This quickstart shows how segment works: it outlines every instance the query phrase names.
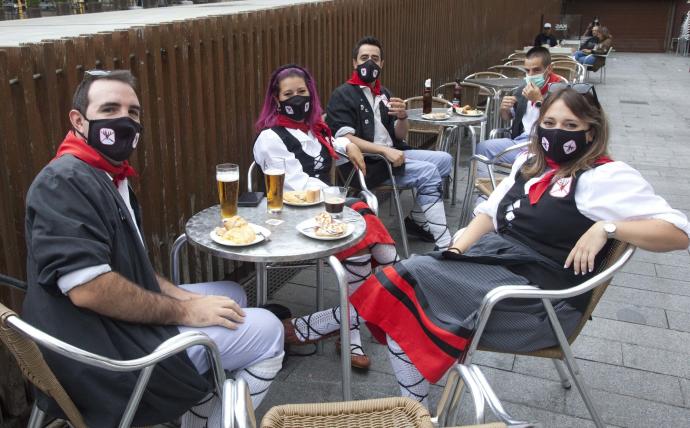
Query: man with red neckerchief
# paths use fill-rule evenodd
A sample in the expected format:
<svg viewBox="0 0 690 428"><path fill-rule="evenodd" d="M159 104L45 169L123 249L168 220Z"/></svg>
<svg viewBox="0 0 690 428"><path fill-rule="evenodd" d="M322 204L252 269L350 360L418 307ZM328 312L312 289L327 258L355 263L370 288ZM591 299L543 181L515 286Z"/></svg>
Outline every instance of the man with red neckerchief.
<svg viewBox="0 0 690 428"><path fill-rule="evenodd" d="M552 71L550 50L538 45L527 52L524 65L526 71L525 84L519 87L510 95L503 97L500 106L501 117L505 120L512 120L509 138L490 139L479 143L476 148L476 153L485 156L490 159L511 146L528 141L534 124L539 115L540 108L550 84L563 81ZM519 154L520 150L515 150L500 157L502 162L512 164ZM478 175L484 177L489 176L485 165L480 163L477 171Z"/></svg>
<svg viewBox="0 0 690 428"><path fill-rule="evenodd" d="M154 351L162 342L182 332L201 331L215 341L220 351L223 368L246 380L256 406L263 399L272 379L281 367L283 354L283 329L278 319L265 309L243 308L247 300L239 285L228 281L176 286L156 273L147 253L137 200L127 181L137 175L127 160L139 144L143 129L140 123L141 107L135 91L135 80L128 70L105 71L94 70L87 73L75 92L69 117L72 129L59 147L56 157L40 171L28 191L26 205L26 231L28 288L22 315L29 323L56 338L90 352L113 359L124 360L140 358ZM163 361L156 366L133 420L134 426L155 425L182 417L182 427L220 426L221 400L210 395L209 365L203 348L196 346ZM60 382L81 412L88 426L117 426L137 381L138 372L124 373L107 371L76 362L44 349L44 357ZM56 402L37 390L37 405L51 417L64 417Z"/></svg>
<svg viewBox="0 0 690 428"><path fill-rule="evenodd" d="M402 99L393 97L387 89L381 85L380 79L384 63L382 45L375 37L364 37L353 48L353 72L351 78L332 93L328 104L326 121L335 137L345 137L358 146L363 153L374 153L382 155L392 164L398 186L416 188L415 204L405 222L407 232L436 245L437 249L446 249L450 243L450 234L447 227L442 195L442 181L451 174L452 158L447 152L426 150L414 150L405 145L403 139L407 136L408 126L406 106ZM387 166L375 163L368 159L366 179L368 186L373 187L389 183Z"/></svg>

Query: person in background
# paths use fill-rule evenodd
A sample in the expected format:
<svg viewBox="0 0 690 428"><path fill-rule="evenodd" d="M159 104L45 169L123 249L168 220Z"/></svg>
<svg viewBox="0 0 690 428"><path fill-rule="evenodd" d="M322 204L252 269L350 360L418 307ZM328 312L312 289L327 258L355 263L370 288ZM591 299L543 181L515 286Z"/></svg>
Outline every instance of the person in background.
<svg viewBox="0 0 690 428"><path fill-rule="evenodd" d="M271 74L261 114L255 125L258 136L253 147L254 159L258 165L263 165L265 159L272 157L284 158L286 166L284 189L288 191L300 191L312 188L322 189L330 185L331 165L346 162L335 152L346 153L355 166L366 172L366 167L359 147L344 137L332 138L329 127L321 120L322 109L314 78L306 69L294 64L289 64L278 68ZM388 266L398 261L394 241L380 220L363 201L353 199L346 204L364 216L367 226L365 238L357 244L343 251L337 255L347 273L349 292L354 292L363 281L371 275L373 266ZM341 315L339 306L315 313L284 321L286 344L299 345L313 343L339 333ZM361 321L356 311L350 306L349 322L351 342L351 366L362 369L368 369L371 361L363 351L359 327Z"/></svg>
<svg viewBox="0 0 690 428"><path fill-rule="evenodd" d="M580 49L574 54L577 56L579 51L581 53L584 49L590 50L594 49L594 48L599 42L599 26L596 26L591 29L590 36L580 45Z"/></svg>
<svg viewBox="0 0 690 428"><path fill-rule="evenodd" d="M553 36L552 25L548 23L544 23L542 32L537 35L534 40L533 47L540 47L546 45L553 47L557 45L557 39Z"/></svg>
<svg viewBox="0 0 690 428"><path fill-rule="evenodd" d="M587 38L592 37L594 32L593 33L594 27L600 26L600 22L598 17L595 16L591 22L588 25L585 31L582 36L582 38Z"/></svg>
<svg viewBox="0 0 690 428"><path fill-rule="evenodd" d="M596 274L614 240L657 252L688 249L690 226L686 215L670 206L634 168L620 161L613 161L608 154L608 124L592 85L559 83L551 86L536 123L528 152L516 159L509 177L503 180L487 201L475 208L475 217L467 228L457 234L450 249L404 260L365 281L350 300L374 330L386 332L377 337L388 345L390 360L403 395L426 404L430 382L437 382L467 351L477 320L477 311L487 293L502 285L534 285L546 290L570 288L591 278ZM481 338L480 346L506 352L527 352L554 346L557 342L544 306L538 301L523 299L509 300L496 304ZM591 297L591 292L552 303L567 338L579 324Z"/></svg>
<svg viewBox="0 0 690 428"><path fill-rule="evenodd" d="M484 156L490 159L511 146L528 141L530 137L530 133L539 114L541 105L548 89L548 85L561 80L552 72L551 57L548 49L539 46L531 48L526 55L524 66L527 73L525 84L516 89L512 95L503 97L500 107L501 117L505 120L512 119L511 134L509 138L490 139L479 143L476 147L476 153ZM512 164L521 151L515 150L502 156L501 162ZM478 163L477 175L481 177L488 177L488 171L483 163Z"/></svg>
<svg viewBox="0 0 690 428"><path fill-rule="evenodd" d="M591 70L597 72L605 62L604 58L596 55L605 55L612 46L613 41L613 37L611 36L607 27L599 27L596 36L598 41L592 49L585 49L575 52L574 59L582 64L591 66Z"/></svg>
<svg viewBox="0 0 690 428"><path fill-rule="evenodd" d="M283 330L278 319L266 309L246 308L246 296L240 284L226 281L176 286L155 271L146 249L139 205L128 180L138 175L127 160L142 141L141 106L135 90L135 79L128 70L87 71L75 92L69 118L72 127L59 147L55 158L39 172L29 189L26 201L26 237L28 288L23 310L25 320L50 335L87 351L113 359L130 360L150 354L164 341L182 332L197 331L205 333L218 345L224 369L247 381L254 406L259 405L283 362ZM221 399L212 395L207 373L210 367L204 348L195 346L159 363L153 373L133 420L133 426L157 425L182 416L182 427L221 427ZM117 427L140 373L107 371L77 362L44 349L45 360L91 427ZM38 406L49 415L58 417L62 414L56 403L38 390Z"/></svg>
<svg viewBox="0 0 690 428"><path fill-rule="evenodd" d="M359 147L362 152L383 155L397 171L396 183L402 187L413 187L416 191L415 203L405 222L407 232L429 242L434 242L437 248L448 248L450 238L442 196L443 182L451 173L453 159L450 154L440 151L410 149L404 143L408 128L406 105L402 99L392 97L390 92L382 86L380 78L384 65L384 53L380 41L373 37L363 37L355 46L352 52L353 73L350 79L335 89L328 103L326 121L336 137L344 137ZM372 188L382 184L390 184L386 165L376 162L367 166L367 185Z"/></svg>

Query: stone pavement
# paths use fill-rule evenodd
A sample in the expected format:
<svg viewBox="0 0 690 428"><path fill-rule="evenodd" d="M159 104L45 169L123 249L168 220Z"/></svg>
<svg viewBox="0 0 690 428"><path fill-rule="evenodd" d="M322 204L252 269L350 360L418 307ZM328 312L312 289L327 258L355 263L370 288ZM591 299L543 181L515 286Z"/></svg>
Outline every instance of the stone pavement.
<svg viewBox="0 0 690 428"><path fill-rule="evenodd" d="M604 419L612 426L639 427L666 426L690 426L690 257L686 251L662 254L638 250L633 258L615 278L574 347L581 369ZM611 149L613 158L626 161L638 169L674 208L690 214L690 84L690 59L666 54L638 54L614 53L609 62L606 84L597 84L596 91L611 121ZM563 390L551 362L542 359L485 353L476 360L510 412L517 417L543 423L545 427L580 427L593 425L576 389ZM341 400L339 359L335 352L334 339L325 343L323 354L306 357L289 357L257 416L276 404ZM367 333L363 344L374 362L368 373L353 372L353 398L360 399L383 397L400 394L389 364L385 347L375 344ZM314 299L314 271L303 271L275 294L274 300L288 306L298 315L311 312ZM333 276L328 277L327 303L335 304L337 300ZM382 217L396 234L395 217L388 217L385 202L381 209ZM459 206L452 208L447 206L453 231L457 226ZM430 245L411 240L414 252L431 251ZM436 401L441 389L441 385L432 387L432 402ZM404 198L409 208L410 195Z"/></svg>

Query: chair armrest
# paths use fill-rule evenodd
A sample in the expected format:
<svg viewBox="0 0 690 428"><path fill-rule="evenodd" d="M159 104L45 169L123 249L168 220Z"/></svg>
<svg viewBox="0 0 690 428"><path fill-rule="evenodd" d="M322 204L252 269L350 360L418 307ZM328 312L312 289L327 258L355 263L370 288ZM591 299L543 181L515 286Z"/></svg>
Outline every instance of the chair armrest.
<svg viewBox="0 0 690 428"><path fill-rule="evenodd" d="M513 151L522 149L528 147L531 143L531 141L527 140L529 141L522 142L509 147L505 149L497 154L491 159L491 163L494 164L504 155Z"/></svg>
<svg viewBox="0 0 690 428"><path fill-rule="evenodd" d="M477 347L484 329L496 304L505 299L524 299L559 300L573 297L581 295L593 289L611 278L630 258L635 250L634 246L627 244L623 253L618 259L605 269L588 280L575 286L561 290L544 290L535 286L527 285L506 285L497 287L488 292L485 296L479 309L477 319L477 326L470 345L465 355L473 353Z"/></svg>
<svg viewBox="0 0 690 428"><path fill-rule="evenodd" d="M491 130L489 134L489 139L494 139L498 136L497 135L509 134L510 132L511 131L507 128L496 128L492 130Z"/></svg>

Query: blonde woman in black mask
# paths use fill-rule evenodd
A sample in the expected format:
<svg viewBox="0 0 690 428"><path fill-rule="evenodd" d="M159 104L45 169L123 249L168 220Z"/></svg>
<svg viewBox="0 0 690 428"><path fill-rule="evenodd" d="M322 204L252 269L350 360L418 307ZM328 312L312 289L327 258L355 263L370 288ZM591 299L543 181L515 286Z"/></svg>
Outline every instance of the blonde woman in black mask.
<svg viewBox="0 0 690 428"><path fill-rule="evenodd" d="M684 250L689 244L690 227L686 216L668 205L636 170L623 162L612 161L608 154L608 125L591 84L553 84L540 112L528 152L518 157L509 176L498 186L489 199L475 209L475 218L462 233L457 233L449 250L405 260L364 282L351 297L351 302L368 323L385 331L393 367L404 395L425 401L430 383L438 381L465 351L472 333L477 311L485 295L496 286L530 284L546 289L569 287L582 282L593 275L613 238L650 251ZM496 306L482 336L482 345L492 349L516 352L525 352L557 344L543 306L537 302L501 302ZM555 303L554 308L567 336L579 322L591 295L587 294ZM381 307L389 307L389 311L376 311Z"/></svg>

